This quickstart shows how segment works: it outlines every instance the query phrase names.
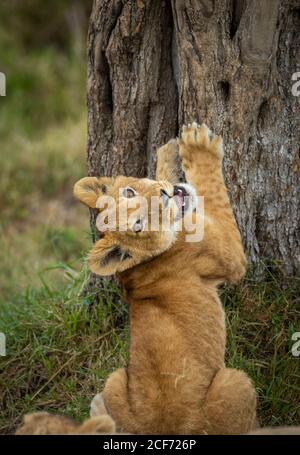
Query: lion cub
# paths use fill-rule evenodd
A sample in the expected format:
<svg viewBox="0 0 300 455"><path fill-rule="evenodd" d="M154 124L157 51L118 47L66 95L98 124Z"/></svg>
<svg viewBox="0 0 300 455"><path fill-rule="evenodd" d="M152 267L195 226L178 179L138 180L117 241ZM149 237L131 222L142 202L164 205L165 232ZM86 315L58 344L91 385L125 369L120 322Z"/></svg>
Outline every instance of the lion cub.
<svg viewBox="0 0 300 455"><path fill-rule="evenodd" d="M115 434L115 425L111 418L107 415L103 415L85 420L82 424L80 424L69 418L62 416L50 414L46 412L36 412L36 413L25 415L23 419L23 423L16 432L17 435L84 435Z"/></svg>
<svg viewBox="0 0 300 455"><path fill-rule="evenodd" d="M127 368L120 368L109 376L102 394L96 395L91 405L91 416L108 413L115 420L118 431L140 434L244 434L256 427L256 392L249 378L242 371L226 368L224 364L225 342L226 335L223 310L216 287L222 282L236 282L245 274L246 262L240 236L230 204L222 174L223 145L221 137L213 136L206 125L198 126L194 123L183 129L179 143L179 152L188 185L176 184L174 168L177 143L172 141L158 151L157 181L119 177L113 179L92 177L83 179L75 185L75 196L90 207L97 207L97 200L103 193L116 199L121 190L122 196L116 206L122 205L123 198L130 197L160 195L164 207L169 204L176 212L169 230L149 231L143 229L144 222L142 218L132 220L132 228L125 231L107 230L95 245L89 257L89 263L92 271L100 275L118 274L129 307L131 332L130 359ZM204 238L197 242L186 242L186 231L177 232L174 227L179 216L186 217L186 207L182 196L193 196L193 187L204 199ZM193 211L194 222L202 216Z"/></svg>

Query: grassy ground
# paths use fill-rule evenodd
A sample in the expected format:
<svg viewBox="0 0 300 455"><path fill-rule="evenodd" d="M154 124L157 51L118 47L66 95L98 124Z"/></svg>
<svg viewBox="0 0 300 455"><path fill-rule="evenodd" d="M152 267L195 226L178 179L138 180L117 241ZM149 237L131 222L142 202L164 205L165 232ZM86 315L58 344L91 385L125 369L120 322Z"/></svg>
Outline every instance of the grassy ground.
<svg viewBox="0 0 300 455"><path fill-rule="evenodd" d="M300 276L288 282L282 278L279 271L273 273L267 270L264 282L258 282L257 277L251 275L251 271L241 285L236 288L225 289L221 296L226 309L227 325L227 365L245 370L253 380L259 396L259 405L258 412L261 425L300 425L300 380L299 357L293 357L291 353L292 343L292 333L299 332L300 308L299 296L300 292Z"/></svg>
<svg viewBox="0 0 300 455"><path fill-rule="evenodd" d="M11 432L19 422L22 414L30 411L45 410L62 413L82 420L88 413L89 404L94 394L101 389L108 373L125 363L127 358L129 332L127 323L124 327L116 327L115 322L126 310L119 299L112 298L118 296L118 291L110 287L104 291L99 306L90 305L90 296L81 297L81 293L88 275L84 268L79 272L66 265L61 265L59 271L64 277L64 285L49 287L46 281L42 287L29 289L2 304L1 331L7 334L7 357L1 361L0 386L1 390L0 405L3 411L0 418L0 433ZM227 365L245 370L252 377L259 395L259 416L263 425L300 424L300 389L299 360L291 355L291 334L299 328L299 310L296 306L300 288L300 280L294 280L287 289L282 289L277 277L271 276L262 285L249 277L237 288L222 290L222 299L226 308L228 333Z"/></svg>
<svg viewBox="0 0 300 455"><path fill-rule="evenodd" d="M7 357L0 357L0 433L12 433L23 414L30 411L45 410L62 413L81 419L87 416L89 403L93 395L100 390L108 373L126 362L128 343L128 326L121 327L115 323L126 310L114 288L107 287L98 306L92 306L90 296L83 297L81 292L88 277L83 258L90 244L87 210L72 200L72 186L77 179L85 174L86 113L84 109L86 59L49 48L27 54L12 44L1 27L0 34L0 61L7 74L7 97L0 100L1 167L0 190L1 225L0 230L0 329L7 336ZM222 299L226 308L228 333L227 365L245 369L253 379L259 394L259 413L262 424L300 424L300 388L299 359L291 356L291 334L299 330L299 312L300 278L282 286L282 277L269 273L265 281L260 283L250 275L239 287L222 291Z"/></svg>

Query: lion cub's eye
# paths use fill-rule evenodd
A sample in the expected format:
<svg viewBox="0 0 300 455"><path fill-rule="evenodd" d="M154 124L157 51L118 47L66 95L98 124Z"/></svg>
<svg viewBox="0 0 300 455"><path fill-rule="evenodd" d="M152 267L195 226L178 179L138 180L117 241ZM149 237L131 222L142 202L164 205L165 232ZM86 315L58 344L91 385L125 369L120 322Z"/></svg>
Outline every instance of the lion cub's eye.
<svg viewBox="0 0 300 455"><path fill-rule="evenodd" d="M122 197L131 198L135 197L135 193L133 189L129 188L125 188L123 191L122 195L124 196Z"/></svg>

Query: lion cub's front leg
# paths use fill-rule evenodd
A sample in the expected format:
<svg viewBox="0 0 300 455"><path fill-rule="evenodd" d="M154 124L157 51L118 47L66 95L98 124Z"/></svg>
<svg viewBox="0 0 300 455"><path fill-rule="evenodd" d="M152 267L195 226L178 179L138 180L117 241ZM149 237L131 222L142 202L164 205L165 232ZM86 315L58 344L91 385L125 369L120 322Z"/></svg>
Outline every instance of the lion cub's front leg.
<svg viewBox="0 0 300 455"><path fill-rule="evenodd" d="M223 144L221 136L214 136L205 124L199 126L194 122L192 125L184 126L179 144L183 168L187 181L196 189L198 196L204 196L204 212L205 216L204 239L199 245L199 249L204 252L199 258L199 273L219 277L226 281L236 282L245 274L246 260L240 235L230 203L222 172ZM203 257L205 252L208 257Z"/></svg>
<svg viewBox="0 0 300 455"><path fill-rule="evenodd" d="M205 198L205 208L211 212L220 211L224 214L224 209L228 214L232 215L229 200L222 173L223 146L222 137L213 135L207 126L203 124L199 127L195 122L191 125L183 126L182 135L179 142L180 146L180 154L182 161L182 165L187 181L196 189L197 193Z"/></svg>

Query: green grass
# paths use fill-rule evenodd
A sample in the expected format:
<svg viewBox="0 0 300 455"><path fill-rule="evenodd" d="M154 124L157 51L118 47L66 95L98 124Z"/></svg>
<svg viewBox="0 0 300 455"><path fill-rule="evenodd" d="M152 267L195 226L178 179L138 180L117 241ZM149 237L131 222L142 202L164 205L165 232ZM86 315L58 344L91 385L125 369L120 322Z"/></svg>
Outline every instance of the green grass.
<svg viewBox="0 0 300 455"><path fill-rule="evenodd" d="M72 194L72 187L78 179L86 174L85 162L86 158L86 117L85 102L86 60L84 55L49 45L45 46L37 40L36 47L29 48L25 46L22 38L23 28L22 15L19 10L20 28L13 34L7 25L15 16L9 16L5 27L0 28L0 70L5 72L7 77L7 95L0 100L1 169L0 174L0 293L2 300L8 300L30 287L38 288L42 282L41 270L57 263L64 262L79 266L74 263L89 243L89 227L87 211L74 200ZM61 278L59 272L53 272L48 278L49 282L60 284ZM27 13L34 14L29 6Z"/></svg>
<svg viewBox="0 0 300 455"><path fill-rule="evenodd" d="M0 418L0 433L10 432L18 424L21 415L32 410L47 409L82 419L87 416L89 403L92 397L102 386L107 373L126 361L127 353L127 344L128 334L126 328L122 330L114 325L115 318L126 311L122 303L114 303L118 294L117 290L110 288L105 293L105 302L100 300L99 305L91 305L91 296L81 296L87 277L86 269L79 272L65 265L58 268L64 276L64 286L59 290L55 287L51 288L46 281L40 289L30 289L18 296L14 296L12 300L0 303L1 316L0 331L6 334L7 344L7 357L0 359L0 407L2 411Z"/></svg>
<svg viewBox="0 0 300 455"><path fill-rule="evenodd" d="M111 371L126 363L128 350L129 328L117 326L115 321L120 320L126 309L119 298L118 290L109 286L101 293L99 305L92 305L92 296L82 296L82 292L89 274L85 268L81 272L62 264L58 269L63 277L64 285L49 287L46 276L54 271L49 270L44 278L44 285L37 289L33 288L0 304L1 315L0 330L7 335L7 357L1 359L0 384L0 406L3 411L0 417L0 433L12 432L25 412L46 410L75 417L80 420L88 415L89 404L93 395L103 387L104 380ZM283 289L277 276L271 276L262 284L250 276L238 288L222 290L222 299L226 308L228 333L227 348L227 366L244 369L251 376L259 395L259 417L262 425L300 424L300 402L299 359L291 356L291 336L294 331L299 331L299 300L300 280L296 278Z"/></svg>
<svg viewBox="0 0 300 455"><path fill-rule="evenodd" d="M37 213L44 209L45 203L56 198L66 203L72 201L72 184L85 173L86 145L86 61L84 53L81 55L73 50L60 50L56 47L39 43L40 47L27 48L18 33L22 30L21 21L14 34L7 25L0 28L0 71L5 72L7 81L6 96L0 98L0 126L1 148L0 197L1 226L14 225L19 221L28 223ZM1 5L1 14L8 11ZM10 15L6 22L11 22ZM38 31L44 30L41 25ZM28 15L31 10L28 6Z"/></svg>
<svg viewBox="0 0 300 455"><path fill-rule="evenodd" d="M245 370L253 380L259 396L259 417L262 425L300 425L300 357L293 357L291 352L292 344L292 333L300 331L300 277L288 280L280 275L279 269L274 274L266 268L264 281L260 282L255 276L249 277L239 287L225 290L221 296L225 306L227 322L227 365Z"/></svg>
<svg viewBox="0 0 300 455"><path fill-rule="evenodd" d="M22 135L18 130L13 134L3 141L1 150L3 153L1 162L0 197L0 208L2 215L1 224L3 226L25 220L29 221L34 219L44 211L46 201L59 199L60 203L70 204L74 203L72 196L72 187L77 180L85 174L85 150L86 132L85 121L83 116L76 121L66 120L62 126L50 126L40 137Z"/></svg>

